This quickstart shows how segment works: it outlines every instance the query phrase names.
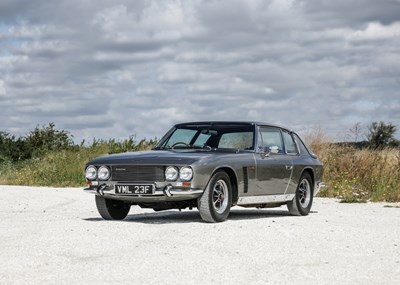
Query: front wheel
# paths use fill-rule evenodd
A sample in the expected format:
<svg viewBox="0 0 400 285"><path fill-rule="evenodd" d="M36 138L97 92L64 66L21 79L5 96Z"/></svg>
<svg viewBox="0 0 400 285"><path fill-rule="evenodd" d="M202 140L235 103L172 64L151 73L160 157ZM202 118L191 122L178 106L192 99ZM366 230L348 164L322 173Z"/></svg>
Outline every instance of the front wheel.
<svg viewBox="0 0 400 285"><path fill-rule="evenodd" d="M230 210L232 202L232 189L230 179L226 172L222 171L218 171L211 177L210 181L203 194L198 200L198 207L200 214L201 218L206 222L214 223L224 221L228 217Z"/></svg>
<svg viewBox="0 0 400 285"><path fill-rule="evenodd" d="M130 205L125 203L122 201L110 199L107 199L101 196L96 195L95 198L97 208L99 213L103 219L108 220L123 220L128 214L130 209Z"/></svg>
<svg viewBox="0 0 400 285"><path fill-rule="evenodd" d="M292 201L288 202L287 205L289 211L291 215L300 216L300 215L304 216L309 214L312 205L314 188L311 177L309 173L303 173L301 177L298 185L296 191L295 196Z"/></svg>

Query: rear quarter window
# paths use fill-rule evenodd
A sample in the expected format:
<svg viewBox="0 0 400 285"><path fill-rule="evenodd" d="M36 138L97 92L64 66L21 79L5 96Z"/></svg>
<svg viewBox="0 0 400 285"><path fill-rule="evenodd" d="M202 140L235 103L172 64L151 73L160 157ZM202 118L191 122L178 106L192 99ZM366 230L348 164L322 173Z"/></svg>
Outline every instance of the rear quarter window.
<svg viewBox="0 0 400 285"><path fill-rule="evenodd" d="M291 135L291 134L285 131L282 131L283 136L285 145L286 153L289 154L298 154L298 152L296 144Z"/></svg>
<svg viewBox="0 0 400 285"><path fill-rule="evenodd" d="M309 154L309 152L307 148L304 144L300 138L297 134L293 134L294 137L299 148L300 152L301 155L308 154Z"/></svg>

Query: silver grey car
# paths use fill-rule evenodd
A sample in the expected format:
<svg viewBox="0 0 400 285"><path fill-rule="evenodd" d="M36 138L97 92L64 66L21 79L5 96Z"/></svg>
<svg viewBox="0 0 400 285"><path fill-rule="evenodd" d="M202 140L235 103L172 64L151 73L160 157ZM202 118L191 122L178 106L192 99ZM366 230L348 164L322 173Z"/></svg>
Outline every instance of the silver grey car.
<svg viewBox="0 0 400 285"><path fill-rule="evenodd" d="M296 133L286 128L270 124L254 122L191 122L176 125L165 134L153 150L109 155L103 156L88 162L85 168L85 175L88 186L84 191L94 193L98 212L105 220L123 220L128 214L131 206L153 209L157 211L172 209L197 208L202 219L207 222L221 222L227 219L231 208L235 206L263 208L268 207L278 207L286 204L291 215L308 215L312 206L313 198L324 184L321 180L323 169L322 164Z"/></svg>

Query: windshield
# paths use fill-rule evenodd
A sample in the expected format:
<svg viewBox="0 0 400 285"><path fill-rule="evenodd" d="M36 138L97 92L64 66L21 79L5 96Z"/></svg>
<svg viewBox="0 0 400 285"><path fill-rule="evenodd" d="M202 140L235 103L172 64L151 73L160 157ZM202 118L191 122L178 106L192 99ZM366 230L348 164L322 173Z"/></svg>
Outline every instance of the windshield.
<svg viewBox="0 0 400 285"><path fill-rule="evenodd" d="M179 149L196 148L219 149L250 150L254 150L254 126L250 124L232 123L214 123L212 124L197 124L177 125L168 135L163 138L157 146L156 149Z"/></svg>

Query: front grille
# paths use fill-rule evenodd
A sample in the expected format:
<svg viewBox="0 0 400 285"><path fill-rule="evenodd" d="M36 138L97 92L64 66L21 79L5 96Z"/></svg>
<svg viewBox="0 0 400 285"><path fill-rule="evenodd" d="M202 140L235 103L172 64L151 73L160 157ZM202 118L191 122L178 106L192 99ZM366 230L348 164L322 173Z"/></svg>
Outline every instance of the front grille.
<svg viewBox="0 0 400 285"><path fill-rule="evenodd" d="M112 181L136 182L161 182L165 180L164 175L164 168L161 166L148 166L126 165L122 165L118 166L111 166L112 174Z"/></svg>

